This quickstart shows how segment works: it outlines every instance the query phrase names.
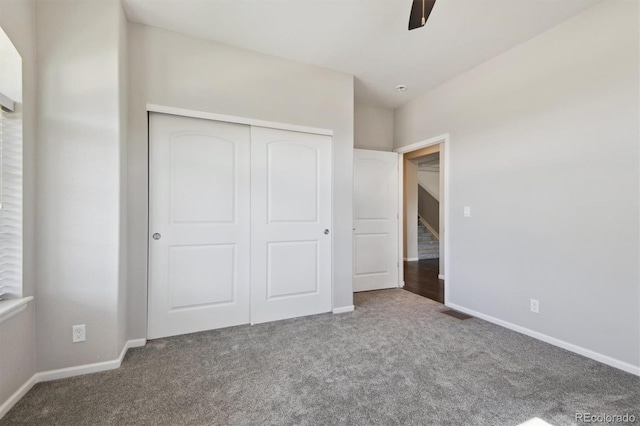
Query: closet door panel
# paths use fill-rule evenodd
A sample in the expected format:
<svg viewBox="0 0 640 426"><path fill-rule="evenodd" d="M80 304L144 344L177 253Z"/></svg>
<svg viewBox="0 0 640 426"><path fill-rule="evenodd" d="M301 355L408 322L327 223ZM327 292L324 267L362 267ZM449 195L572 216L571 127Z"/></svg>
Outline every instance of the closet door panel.
<svg viewBox="0 0 640 426"><path fill-rule="evenodd" d="M331 141L331 137L288 131L253 127L251 139L252 175L252 235L251 240L252 262L252 323L258 323L326 312L331 310Z"/></svg>
<svg viewBox="0 0 640 426"><path fill-rule="evenodd" d="M149 339L250 323L250 126L185 117L152 113L150 117L150 195L148 333Z"/></svg>

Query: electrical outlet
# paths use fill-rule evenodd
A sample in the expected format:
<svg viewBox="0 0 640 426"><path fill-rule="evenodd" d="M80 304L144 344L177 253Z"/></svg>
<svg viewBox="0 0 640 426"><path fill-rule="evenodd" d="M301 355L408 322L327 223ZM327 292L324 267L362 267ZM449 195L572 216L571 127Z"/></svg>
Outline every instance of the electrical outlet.
<svg viewBox="0 0 640 426"><path fill-rule="evenodd" d="M82 342L86 341L86 331L84 323L83 325L76 325L72 327L72 342L75 343Z"/></svg>
<svg viewBox="0 0 640 426"><path fill-rule="evenodd" d="M539 301L535 299L530 299L530 308L531 312L538 314L539 312Z"/></svg>

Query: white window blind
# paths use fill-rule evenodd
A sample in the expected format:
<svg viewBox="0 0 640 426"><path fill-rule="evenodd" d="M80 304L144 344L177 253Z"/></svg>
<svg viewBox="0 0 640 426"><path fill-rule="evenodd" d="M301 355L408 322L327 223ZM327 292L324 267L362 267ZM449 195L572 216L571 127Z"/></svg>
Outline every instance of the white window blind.
<svg viewBox="0 0 640 426"><path fill-rule="evenodd" d="M9 112L0 108L0 299L10 299L22 297L22 189L23 185L22 176L22 113L18 106L17 111Z"/></svg>

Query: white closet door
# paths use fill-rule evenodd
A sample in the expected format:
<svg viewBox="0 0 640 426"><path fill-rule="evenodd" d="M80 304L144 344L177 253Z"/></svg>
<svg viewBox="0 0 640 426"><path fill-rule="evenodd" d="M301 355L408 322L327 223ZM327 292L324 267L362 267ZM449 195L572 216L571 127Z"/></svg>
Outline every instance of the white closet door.
<svg viewBox="0 0 640 426"><path fill-rule="evenodd" d="M331 311L331 240L331 137L256 127L252 127L251 140L252 172L251 178L252 190L251 200L252 216L251 245L252 266L251 282L252 324Z"/></svg>
<svg viewBox="0 0 640 426"><path fill-rule="evenodd" d="M153 113L150 117L150 226L149 233L150 257L148 311L148 338L156 338L248 323L250 319L250 126Z"/></svg>
<svg viewBox="0 0 640 426"><path fill-rule="evenodd" d="M398 234L398 153L355 149L354 154L354 278L353 287L355 292L398 287L399 271Z"/></svg>

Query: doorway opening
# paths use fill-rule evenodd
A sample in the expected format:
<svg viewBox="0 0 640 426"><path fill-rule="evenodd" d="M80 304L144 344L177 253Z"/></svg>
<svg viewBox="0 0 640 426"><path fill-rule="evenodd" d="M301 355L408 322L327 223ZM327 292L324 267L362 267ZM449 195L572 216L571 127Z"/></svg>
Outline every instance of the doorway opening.
<svg viewBox="0 0 640 426"><path fill-rule="evenodd" d="M444 304L446 299L445 270L445 224L445 161L446 137L440 137L397 150L402 155L399 160L402 171L401 189L402 193L401 207L403 212L401 216L402 226L401 233L402 237L403 281L406 290Z"/></svg>

